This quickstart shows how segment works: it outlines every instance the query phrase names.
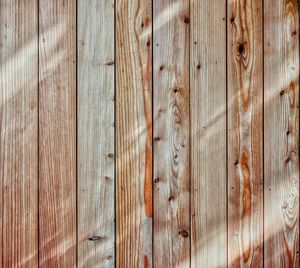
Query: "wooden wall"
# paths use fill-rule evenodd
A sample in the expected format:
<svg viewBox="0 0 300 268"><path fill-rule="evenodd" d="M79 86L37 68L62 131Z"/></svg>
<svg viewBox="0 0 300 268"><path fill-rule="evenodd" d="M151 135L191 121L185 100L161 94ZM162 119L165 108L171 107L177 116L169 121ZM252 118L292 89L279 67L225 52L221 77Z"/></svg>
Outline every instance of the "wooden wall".
<svg viewBox="0 0 300 268"><path fill-rule="evenodd" d="M0 267L248 267L299 267L299 7L297 0L34 0L0 0Z"/></svg>

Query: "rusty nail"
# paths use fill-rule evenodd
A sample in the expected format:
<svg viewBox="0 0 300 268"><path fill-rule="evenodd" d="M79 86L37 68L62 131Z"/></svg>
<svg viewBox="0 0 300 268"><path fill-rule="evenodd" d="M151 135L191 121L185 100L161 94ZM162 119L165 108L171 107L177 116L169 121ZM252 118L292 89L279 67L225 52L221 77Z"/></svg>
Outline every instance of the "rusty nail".
<svg viewBox="0 0 300 268"><path fill-rule="evenodd" d="M99 236L94 236L87 239L90 241L97 241L101 239L101 237Z"/></svg>
<svg viewBox="0 0 300 268"><path fill-rule="evenodd" d="M114 61L109 61L111 62L108 62L105 64L109 66L114 64Z"/></svg>

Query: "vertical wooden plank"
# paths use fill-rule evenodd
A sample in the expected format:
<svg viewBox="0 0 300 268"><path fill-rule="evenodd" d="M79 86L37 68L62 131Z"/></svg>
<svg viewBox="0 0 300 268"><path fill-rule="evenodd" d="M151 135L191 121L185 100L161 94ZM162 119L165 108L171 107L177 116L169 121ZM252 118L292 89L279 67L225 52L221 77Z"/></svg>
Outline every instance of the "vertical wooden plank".
<svg viewBox="0 0 300 268"><path fill-rule="evenodd" d="M114 11L113 0L103 0L99 1L89 0L78 0L78 7L78 132L78 267L114 267L114 158L109 155L114 152Z"/></svg>
<svg viewBox="0 0 300 268"><path fill-rule="evenodd" d="M0 5L0 224L1 228L0 235L0 267L37 267L38 257L38 175L37 171L38 157L38 117L37 105L38 79L38 40L37 36L38 26L38 5L36 0L17 1L13 0L1 0Z"/></svg>
<svg viewBox="0 0 300 268"><path fill-rule="evenodd" d="M181 0L155 0L153 12L154 19L153 46L154 100L154 220L154 267L190 267L190 262L190 203L189 184L190 180L189 173L189 19L189 1Z"/></svg>
<svg viewBox="0 0 300 268"><path fill-rule="evenodd" d="M151 33L152 27L151 0L116 0L116 7L116 162L116 253L116 267L152 267L152 262L152 107L152 47Z"/></svg>
<svg viewBox="0 0 300 268"><path fill-rule="evenodd" d="M264 263L266 267L299 267L299 142L299 2L295 0L280 0L276 1L264 0L264 7L264 130L264 221Z"/></svg>
<svg viewBox="0 0 300 268"><path fill-rule="evenodd" d="M71 0L58 0L54 1L40 0L39 5L39 106L39 217L40 229L39 233L40 247L39 259L41 267L74 267L76 263L76 2Z"/></svg>
<svg viewBox="0 0 300 268"><path fill-rule="evenodd" d="M194 0L191 6L191 54L190 58L191 78L191 169L191 207L192 219L191 223L192 235L192 267L225 267L227 263L227 235L226 162L226 1Z"/></svg>
<svg viewBox="0 0 300 268"><path fill-rule="evenodd" d="M263 62L262 1L250 0L236 0L228 2L228 37L227 41L228 55L228 176L228 267L263 267L263 142L263 127L262 123L263 115Z"/></svg>

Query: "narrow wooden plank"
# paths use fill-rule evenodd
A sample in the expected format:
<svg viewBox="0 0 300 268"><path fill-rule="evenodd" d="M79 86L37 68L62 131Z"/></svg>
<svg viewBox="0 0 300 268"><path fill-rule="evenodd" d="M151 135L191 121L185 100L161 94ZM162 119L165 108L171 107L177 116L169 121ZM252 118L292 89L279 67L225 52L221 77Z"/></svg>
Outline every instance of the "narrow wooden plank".
<svg viewBox="0 0 300 268"><path fill-rule="evenodd" d="M189 184L190 180L189 173L189 19L189 1L181 0L155 0L153 12L154 19L153 46L154 100L154 216L154 267L190 267L190 197Z"/></svg>
<svg viewBox="0 0 300 268"><path fill-rule="evenodd" d="M152 107L152 47L151 33L152 27L151 0L116 0L116 7L116 162L116 255L116 267L152 267Z"/></svg>
<svg viewBox="0 0 300 268"><path fill-rule="evenodd" d="M276 1L264 0L264 103L264 218L264 263L266 267L299 267L299 2L295 0L280 0Z"/></svg>
<svg viewBox="0 0 300 268"><path fill-rule="evenodd" d="M39 5L39 106L39 219L40 228L39 235L40 246L39 259L41 267L74 267L76 263L76 2L71 0L60 0L56 1L40 0Z"/></svg>
<svg viewBox="0 0 300 268"><path fill-rule="evenodd" d="M113 0L96 1L92 0L78 0L78 7L78 106L78 267L114 267L114 161L110 154L114 152L114 11Z"/></svg>
<svg viewBox="0 0 300 268"><path fill-rule="evenodd" d="M0 7L0 229L0 267L37 267L38 259L38 153L38 112L37 108L38 78L38 19L38 5L36 0L19 1L15 0L0 0Z"/></svg>
<svg viewBox="0 0 300 268"><path fill-rule="evenodd" d="M262 121L263 117L263 60L262 1L250 0L236 0L228 2L228 12L227 16L228 24L228 53L228 150L228 267L263 267L263 129Z"/></svg>
<svg viewBox="0 0 300 268"><path fill-rule="evenodd" d="M192 267L227 267L227 233L226 164L226 43L226 0L219 1L203 0L201 1L192 1L191 8L191 53L190 57L191 79L191 167L191 208L192 218L191 222L192 236L191 254Z"/></svg>

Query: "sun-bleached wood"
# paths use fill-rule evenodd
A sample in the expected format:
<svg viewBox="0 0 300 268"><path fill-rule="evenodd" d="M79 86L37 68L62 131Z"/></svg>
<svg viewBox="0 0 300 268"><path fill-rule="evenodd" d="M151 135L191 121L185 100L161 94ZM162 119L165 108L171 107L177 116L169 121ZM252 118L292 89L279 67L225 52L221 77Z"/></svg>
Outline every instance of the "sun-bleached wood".
<svg viewBox="0 0 300 268"><path fill-rule="evenodd" d="M39 0L39 7L39 248L39 267L75 267L76 263L76 1L71 0L57 1Z"/></svg>
<svg viewBox="0 0 300 268"><path fill-rule="evenodd" d="M299 2L295 0L264 0L264 7L264 263L265 267L299 267Z"/></svg>
<svg viewBox="0 0 300 268"><path fill-rule="evenodd" d="M38 84L38 6L36 0L19 1L13 0L0 0L0 7L0 231L0 267L37 267L38 261L38 138L38 110L37 106Z"/></svg>
<svg viewBox="0 0 300 268"><path fill-rule="evenodd" d="M154 267L190 267L190 214L189 139L189 20L189 1L181 0L177 1L171 0L153 0L153 17L153 66L154 122L154 226Z"/></svg>
<svg viewBox="0 0 300 268"><path fill-rule="evenodd" d="M227 15L228 35L227 42L228 52L228 105L227 109L228 115L228 230L228 267L263 267L263 261L263 138L263 50L262 1L250 0L236 0L228 2L228 11Z"/></svg>
<svg viewBox="0 0 300 268"><path fill-rule="evenodd" d="M78 117L78 240L78 267L114 267L114 158L109 155L114 152L114 11L113 0L106 1L78 0L78 87L77 91Z"/></svg>
<svg viewBox="0 0 300 268"><path fill-rule="evenodd" d="M191 134L191 216L191 261L192 267L227 267L227 227L226 164L226 47L226 1L200 0L202 1L191 1L191 50L190 54L191 86L190 96L191 118Z"/></svg>
<svg viewBox="0 0 300 268"><path fill-rule="evenodd" d="M152 267L152 107L152 44L151 35L152 29L151 6L151 0L116 0L116 7L116 218L116 267Z"/></svg>

